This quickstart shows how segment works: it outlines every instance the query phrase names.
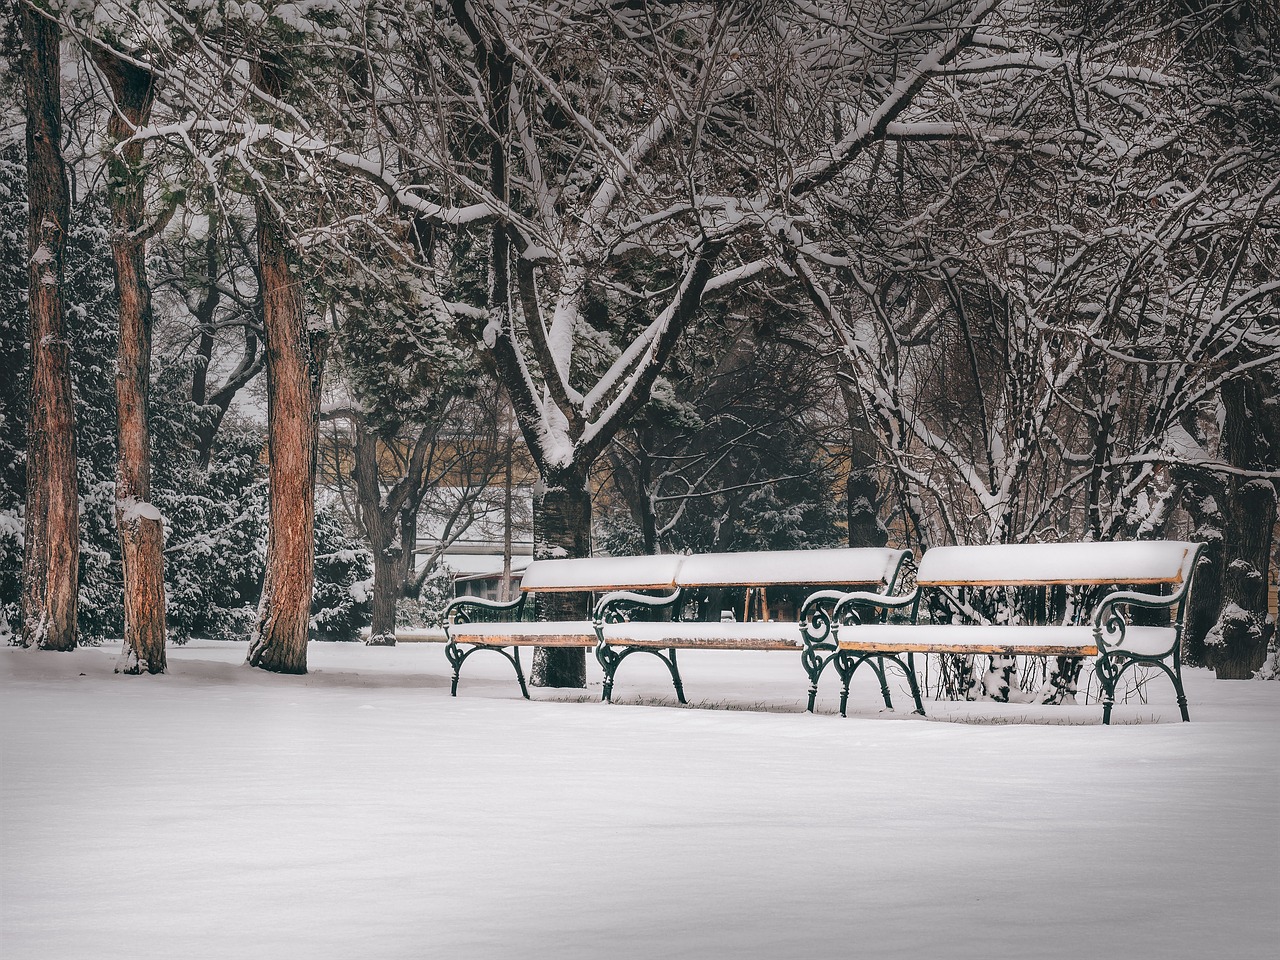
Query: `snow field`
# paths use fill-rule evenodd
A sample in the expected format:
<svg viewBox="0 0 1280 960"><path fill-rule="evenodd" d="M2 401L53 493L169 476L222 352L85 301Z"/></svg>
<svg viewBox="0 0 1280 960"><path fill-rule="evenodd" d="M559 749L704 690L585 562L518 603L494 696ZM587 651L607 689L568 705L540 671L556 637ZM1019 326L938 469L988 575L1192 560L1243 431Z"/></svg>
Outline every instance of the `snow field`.
<svg viewBox="0 0 1280 960"><path fill-rule="evenodd" d="M600 705L598 670L587 692L534 691L535 703L522 702L507 663L484 653L467 661L458 699L448 697L448 668L439 644L310 646L311 674L284 678L243 667L245 644L199 644L170 649L171 674L155 678L114 675L115 650L87 649L66 655L0 648L0 803L0 953L8 960L147 958L794 958L1121 958L1246 960L1274 956L1280 883L1280 751L1275 750L1280 685L1187 677L1193 723L1179 724L1171 691L1152 685L1150 706L1120 705L1113 727L1100 726L1100 708L930 703L931 720L878 710L874 684L858 677L848 720L833 715L836 683L827 677L817 716L803 714L805 682L796 654L680 651L690 701L727 709L675 709L668 676L656 658L631 657L618 673L618 705Z"/></svg>

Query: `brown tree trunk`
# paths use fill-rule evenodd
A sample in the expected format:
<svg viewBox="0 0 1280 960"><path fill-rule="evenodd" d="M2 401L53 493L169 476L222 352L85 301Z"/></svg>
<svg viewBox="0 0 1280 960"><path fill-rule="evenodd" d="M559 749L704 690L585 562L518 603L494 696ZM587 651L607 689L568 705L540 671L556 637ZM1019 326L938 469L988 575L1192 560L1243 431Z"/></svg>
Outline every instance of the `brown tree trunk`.
<svg viewBox="0 0 1280 960"><path fill-rule="evenodd" d="M108 170L113 225L112 248L119 301L119 332L116 383L118 422L116 521L121 544L124 588L124 661L119 670L126 673L163 673L166 669L166 639L162 518L150 500L149 380L153 315L145 261L146 211L141 143L134 143L110 155ZM100 50L94 57L111 86L116 104L108 120L108 139L117 144L150 119L154 88L152 74Z"/></svg>
<svg viewBox="0 0 1280 960"><path fill-rule="evenodd" d="M534 559L590 557L591 553L591 501L584 476L570 474L556 477L534 493ZM531 678L533 685L548 687L586 687L586 651L581 648L535 648ZM539 620L577 620L589 615L589 599L574 593L542 593L536 595L536 614Z"/></svg>
<svg viewBox="0 0 1280 960"><path fill-rule="evenodd" d="M324 357L324 338L307 329L300 266L294 251L267 199L257 199L258 245L267 362L269 473L269 524L266 568L256 627L247 658L248 664L281 673L305 673L314 565L314 489L318 450L320 390Z"/></svg>
<svg viewBox="0 0 1280 960"><path fill-rule="evenodd" d="M22 599L23 621L20 643L46 649L71 650L77 642L77 586L79 559L79 512L76 469L75 424L62 284L65 241L71 211L66 171L61 151L59 26L22 3L17 3L24 40L24 80L28 182L29 325L32 348L32 367L27 433L27 466Z"/></svg>

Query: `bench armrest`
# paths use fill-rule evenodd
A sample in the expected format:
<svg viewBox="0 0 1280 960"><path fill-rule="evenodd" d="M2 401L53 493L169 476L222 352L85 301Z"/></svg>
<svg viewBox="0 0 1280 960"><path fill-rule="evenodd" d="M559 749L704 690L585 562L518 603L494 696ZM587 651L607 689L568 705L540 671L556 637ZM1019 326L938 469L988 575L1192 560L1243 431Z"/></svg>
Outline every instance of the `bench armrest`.
<svg viewBox="0 0 1280 960"><path fill-rule="evenodd" d="M1179 606L1185 598L1187 591L1185 582L1180 589L1167 596L1136 591L1116 591L1103 598L1094 611L1093 620L1095 638L1100 651L1115 650L1123 651L1125 634L1129 623L1116 607L1123 606L1136 606L1154 609ZM1180 641L1182 630L1181 609L1173 626Z"/></svg>
<svg viewBox="0 0 1280 960"><path fill-rule="evenodd" d="M646 607L654 610L673 605L680 597L682 592L678 587L671 595L654 596L623 590L606 593L598 601L594 609L593 618L596 624L620 622L627 618L630 611L637 608Z"/></svg>
<svg viewBox="0 0 1280 960"><path fill-rule="evenodd" d="M862 622L860 611L868 609L888 611L915 607L918 597L918 589L913 589L908 594L892 595L861 591L857 591L843 594L833 613L833 622L838 625L846 623L856 624Z"/></svg>
<svg viewBox="0 0 1280 960"><path fill-rule="evenodd" d="M848 594L844 591L827 589L809 595L801 606L798 616L803 640L806 647L819 647L827 649L834 649L834 637L832 633L833 611L842 599Z"/></svg>
<svg viewBox="0 0 1280 960"><path fill-rule="evenodd" d="M467 612L469 608L497 611L517 611L517 617L522 608L525 598L523 594L514 600L508 601L498 601L469 596L455 598L447 604L442 613L442 619L445 624L462 623L471 622Z"/></svg>

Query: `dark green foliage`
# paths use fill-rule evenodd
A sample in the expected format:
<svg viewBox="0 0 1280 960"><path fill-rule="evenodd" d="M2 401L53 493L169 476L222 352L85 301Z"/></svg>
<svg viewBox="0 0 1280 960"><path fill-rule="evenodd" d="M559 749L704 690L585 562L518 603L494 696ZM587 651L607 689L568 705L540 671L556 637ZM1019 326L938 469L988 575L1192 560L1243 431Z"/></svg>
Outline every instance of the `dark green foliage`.
<svg viewBox="0 0 1280 960"><path fill-rule="evenodd" d="M332 306L337 325L338 360L353 393L358 397L380 435L392 436L403 422L426 422L437 417L449 395L470 388L477 373L470 332L459 330L459 323L445 310L437 294L416 269L375 253L371 244L367 259L356 265L347 257L336 257L323 265L323 296Z"/></svg>
<svg viewBox="0 0 1280 960"><path fill-rule="evenodd" d="M332 506L317 508L315 523L315 581L311 612L311 639L331 641L349 641L358 639L360 628L369 625L371 619L370 596L372 585L372 568L369 553L349 530L339 510Z"/></svg>
<svg viewBox="0 0 1280 960"><path fill-rule="evenodd" d="M154 496L166 520L166 549L167 617L171 640L180 643L193 637L234 640L249 636L261 588L264 565L267 511L265 465L260 460L265 440L259 428L243 423L224 424L207 473L189 463L172 473L173 479L185 478L185 483L168 485Z"/></svg>
<svg viewBox="0 0 1280 960"><path fill-rule="evenodd" d="M719 322L712 318L681 346L668 376L674 387L659 386L625 450L615 457L615 474L631 505L630 516L609 518L603 526L604 541L613 552L644 550L644 510L652 509L659 547L665 551L724 552L773 549L801 549L833 545L841 541L842 490L810 422L817 404L812 355L804 345L768 339L737 318Z"/></svg>

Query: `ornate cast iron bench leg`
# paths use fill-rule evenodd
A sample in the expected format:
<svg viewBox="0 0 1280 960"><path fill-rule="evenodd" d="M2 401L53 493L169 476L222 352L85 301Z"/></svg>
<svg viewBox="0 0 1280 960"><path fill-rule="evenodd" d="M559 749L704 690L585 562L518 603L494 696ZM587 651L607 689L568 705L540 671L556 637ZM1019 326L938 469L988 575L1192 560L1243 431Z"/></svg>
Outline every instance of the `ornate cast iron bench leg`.
<svg viewBox="0 0 1280 960"><path fill-rule="evenodd" d="M596 656L604 672L602 701L611 702L617 667L623 660L635 653L647 653L655 656L667 666L671 675L678 701L682 705L687 704L677 663L675 648L659 649L644 647L626 647L618 652L606 643L599 643L596 648Z"/></svg>
<svg viewBox="0 0 1280 960"><path fill-rule="evenodd" d="M904 667L914 701L917 713L923 717L925 714L918 681L914 665L914 654L908 651L905 665L900 663L899 665Z"/></svg>
<svg viewBox="0 0 1280 960"><path fill-rule="evenodd" d="M521 665L518 647L513 647L512 654L512 660L523 697L527 700L531 699Z"/></svg>
<svg viewBox="0 0 1280 960"><path fill-rule="evenodd" d="M451 696L456 697L459 680L460 669L463 658L454 644L451 642L446 644L445 651L446 657L452 668L451 685Z"/></svg>
<svg viewBox="0 0 1280 960"><path fill-rule="evenodd" d="M603 669L603 678L602 701L607 702L612 702L612 693L614 682L614 675L621 658L611 647L603 643L598 643L595 651L597 660Z"/></svg>
<svg viewBox="0 0 1280 960"><path fill-rule="evenodd" d="M834 653L824 657L815 650L807 646L802 651L802 665L810 680L808 695L807 713L814 713L820 677L826 665L834 657Z"/></svg>
<svg viewBox="0 0 1280 960"><path fill-rule="evenodd" d="M670 671L679 703L683 704L687 704L679 671L676 659L676 648L669 648L669 658L664 658Z"/></svg>
<svg viewBox="0 0 1280 960"><path fill-rule="evenodd" d="M455 644L450 643L445 646L446 657L452 666L451 689L451 696L456 697L461 667L468 657L480 650L491 650L507 659L513 666L524 699L531 699L528 690L519 658L518 647L513 646L510 653L506 648L493 646L473 646L465 651L459 651Z"/></svg>

